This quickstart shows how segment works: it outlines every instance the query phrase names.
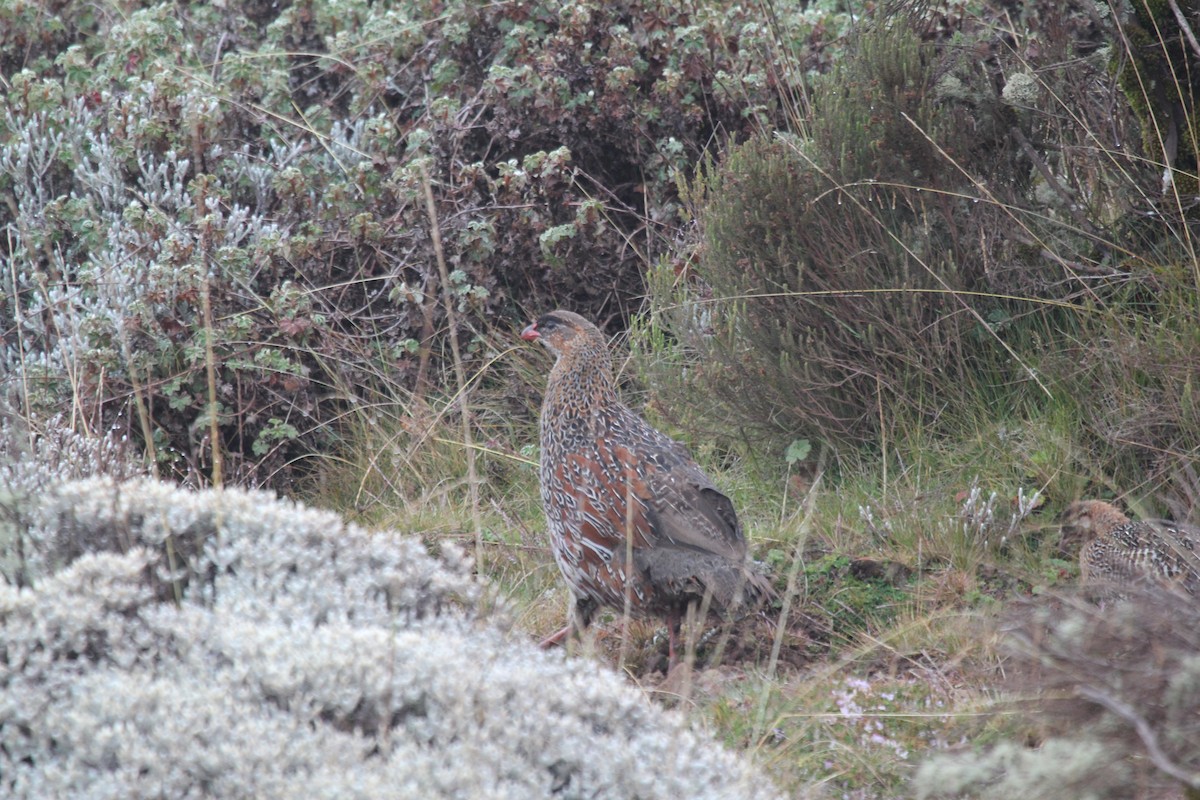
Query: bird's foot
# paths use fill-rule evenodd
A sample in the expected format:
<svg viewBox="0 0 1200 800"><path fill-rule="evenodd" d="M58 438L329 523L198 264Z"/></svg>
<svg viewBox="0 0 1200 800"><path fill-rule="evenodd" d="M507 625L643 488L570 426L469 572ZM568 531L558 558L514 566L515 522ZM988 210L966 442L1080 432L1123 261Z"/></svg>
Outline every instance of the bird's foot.
<svg viewBox="0 0 1200 800"><path fill-rule="evenodd" d="M539 644L540 648L545 649L562 644L572 631L572 626L568 625L560 630L542 640Z"/></svg>
<svg viewBox="0 0 1200 800"><path fill-rule="evenodd" d="M693 666L685 659L668 668L662 680L655 689L664 699L669 699L673 702L684 700L692 694L695 671Z"/></svg>

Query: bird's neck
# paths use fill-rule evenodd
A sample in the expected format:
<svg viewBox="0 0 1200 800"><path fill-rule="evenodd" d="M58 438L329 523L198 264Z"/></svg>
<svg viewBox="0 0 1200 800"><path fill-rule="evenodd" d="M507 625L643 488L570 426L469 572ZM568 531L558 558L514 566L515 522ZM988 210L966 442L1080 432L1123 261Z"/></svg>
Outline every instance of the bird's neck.
<svg viewBox="0 0 1200 800"><path fill-rule="evenodd" d="M1090 534L1094 537L1099 533L1113 530L1129 523L1130 519L1116 508L1104 503L1092 511L1092 523Z"/></svg>
<svg viewBox="0 0 1200 800"><path fill-rule="evenodd" d="M575 411L581 415L619 403L612 372L611 359L603 343L599 345L589 344L560 354L551 372L546 398L547 404L557 407L560 413Z"/></svg>

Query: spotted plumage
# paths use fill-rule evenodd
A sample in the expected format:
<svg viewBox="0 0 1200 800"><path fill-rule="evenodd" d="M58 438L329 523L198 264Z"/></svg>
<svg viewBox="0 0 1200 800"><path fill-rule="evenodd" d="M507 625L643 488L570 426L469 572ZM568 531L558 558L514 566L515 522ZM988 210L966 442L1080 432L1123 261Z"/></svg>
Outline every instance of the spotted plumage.
<svg viewBox="0 0 1200 800"><path fill-rule="evenodd" d="M627 608L638 617L662 615L667 618L672 664L680 618L689 604L708 603L710 611L724 613L752 606L772 593L769 581L746 565L747 544L732 503L697 466L683 447L658 431L620 401L615 388L607 342L599 330L577 314L559 310L544 315L522 332L522 339L541 342L556 358L547 385L540 416L541 492L554 557L576 600L571 623L543 644L555 644L571 632L587 626L599 607Z"/></svg>
<svg viewBox="0 0 1200 800"><path fill-rule="evenodd" d="M1083 540L1079 555L1082 581L1086 584L1100 582L1122 586L1147 578L1169 586L1180 586L1193 595L1200 586L1200 555L1196 551L1200 536L1195 530L1164 521L1132 521L1110 503L1095 500L1073 502L1064 512L1062 519L1064 540Z"/></svg>

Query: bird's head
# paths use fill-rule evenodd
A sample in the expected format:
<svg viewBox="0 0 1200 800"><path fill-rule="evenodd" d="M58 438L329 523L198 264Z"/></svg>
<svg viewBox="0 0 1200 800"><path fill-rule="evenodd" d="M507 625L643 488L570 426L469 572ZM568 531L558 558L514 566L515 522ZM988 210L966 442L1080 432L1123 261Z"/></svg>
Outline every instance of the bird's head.
<svg viewBox="0 0 1200 800"><path fill-rule="evenodd" d="M527 341L538 341L557 357L584 347L599 348L599 352L605 352L606 344L604 337L596 327L578 314L563 310L556 310L542 315L522 331L521 338Z"/></svg>
<svg viewBox="0 0 1200 800"><path fill-rule="evenodd" d="M1087 540L1093 535L1100 535L1130 521L1118 508L1107 502L1098 500L1081 500L1070 503L1060 517L1064 538Z"/></svg>

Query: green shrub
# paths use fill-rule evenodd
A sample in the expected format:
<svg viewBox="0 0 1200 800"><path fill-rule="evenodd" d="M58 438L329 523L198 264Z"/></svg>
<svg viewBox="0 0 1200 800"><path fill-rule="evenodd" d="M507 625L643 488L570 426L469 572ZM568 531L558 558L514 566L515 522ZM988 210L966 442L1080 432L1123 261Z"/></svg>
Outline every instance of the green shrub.
<svg viewBox="0 0 1200 800"><path fill-rule="evenodd" d="M969 182L943 153L948 149L973 158L1000 143L966 130L974 123L953 108L942 110L935 51L903 25L864 32L831 74L814 85L811 113L804 121L807 138L766 134L731 149L720 165L706 170L692 190L702 239L694 265L695 278L715 299L689 318L694 281L660 281L664 305L679 304L673 326L699 354L692 378L724 402L730 418L767 436L779 449L794 437L817 433L828 442L859 443L877 438L885 418L931 419L949 404L962 401L977 384L1008 379L1008 369L991 376L981 355L999 346L985 318L1006 305L961 293L983 286L985 264L973 257L969 236L978 222L962 193ZM995 170L1017 185L1011 163L1001 161Z"/></svg>
<svg viewBox="0 0 1200 800"><path fill-rule="evenodd" d="M798 438L855 448L929 441L915 432L957 436L1005 419L1070 418L1071 446L1082 454L1073 485L1096 483L1123 491L1139 485L1184 519L1194 512L1200 490L1193 378L1198 369L1195 238L1185 196L1162 200L1164 151L1137 153L1138 127L1110 66L1127 40L1116 14L1062 3L1024 5L1012 46L998 46L986 16L963 18L951 37L934 36L919 9L856 29L831 75L813 80L808 105L790 122L790 132L766 131L706 166L690 188L697 233L693 253L657 267L651 279L652 307L640 339L650 383L670 398L661 407L693 410L692 423L737 429L776 459ZM1178 54L1175 38L1159 47Z"/></svg>

